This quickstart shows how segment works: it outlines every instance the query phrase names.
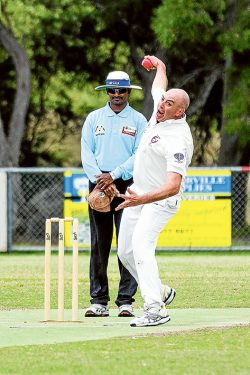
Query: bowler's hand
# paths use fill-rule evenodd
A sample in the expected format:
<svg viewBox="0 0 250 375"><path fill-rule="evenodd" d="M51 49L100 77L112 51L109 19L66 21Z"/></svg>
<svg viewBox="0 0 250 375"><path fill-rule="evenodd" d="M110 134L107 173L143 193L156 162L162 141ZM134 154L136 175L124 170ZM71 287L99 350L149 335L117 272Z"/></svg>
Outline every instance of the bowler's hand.
<svg viewBox="0 0 250 375"><path fill-rule="evenodd" d="M143 57L149 59L155 68L156 70L158 66L158 65L163 64L164 64L160 59L155 56L151 55L146 55Z"/></svg>
<svg viewBox="0 0 250 375"><path fill-rule="evenodd" d="M105 190L104 188L104 193L109 196L112 197L118 196L119 194L119 192L114 183L110 184Z"/></svg>
<svg viewBox="0 0 250 375"><path fill-rule="evenodd" d="M133 191L129 188L128 187L127 192L129 194L118 194L117 196L120 198L124 199L124 202L123 202L114 209L117 211L124 208L132 206L136 206L142 204L141 196L140 196Z"/></svg>
<svg viewBox="0 0 250 375"><path fill-rule="evenodd" d="M105 190L113 181L113 180L110 174L108 173L103 173L101 174L96 176L97 185L101 190Z"/></svg>

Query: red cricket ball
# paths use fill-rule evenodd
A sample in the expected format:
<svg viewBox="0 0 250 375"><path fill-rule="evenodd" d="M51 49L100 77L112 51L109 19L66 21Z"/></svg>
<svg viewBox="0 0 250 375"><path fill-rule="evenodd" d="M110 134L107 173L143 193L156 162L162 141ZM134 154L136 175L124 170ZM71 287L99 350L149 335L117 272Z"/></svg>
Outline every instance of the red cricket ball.
<svg viewBox="0 0 250 375"><path fill-rule="evenodd" d="M154 68L154 67L150 59L146 58L144 58L142 62L142 66L149 71Z"/></svg>

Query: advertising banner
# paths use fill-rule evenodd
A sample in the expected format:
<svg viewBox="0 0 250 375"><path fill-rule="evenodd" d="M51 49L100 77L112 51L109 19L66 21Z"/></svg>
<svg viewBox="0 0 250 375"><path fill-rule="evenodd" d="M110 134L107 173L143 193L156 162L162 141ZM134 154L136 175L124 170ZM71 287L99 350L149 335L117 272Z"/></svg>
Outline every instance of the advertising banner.
<svg viewBox="0 0 250 375"><path fill-rule="evenodd" d="M231 246L231 239L232 235L231 230L232 225L231 200L231 171L219 169L203 170L194 170L190 169L186 177L184 194L179 211L164 228L159 237L157 245L158 248L205 248L216 247L221 248ZM65 194L64 213L64 217L75 217L79 219L79 246L83 248L90 248L90 239L88 213L88 205L86 200L88 192L88 180L86 174L73 171L65 173L64 190ZM67 247L71 247L70 238L70 228L66 226L65 238ZM116 246L115 236L112 245Z"/></svg>
<svg viewBox="0 0 250 375"><path fill-rule="evenodd" d="M179 212L174 216L161 233L158 240L157 246L161 248L168 247L186 247L190 248L209 247L226 247L231 246L231 240L232 236L231 231L232 224L231 219L231 170L226 170L212 169L210 170L189 170L186 179L183 200Z"/></svg>

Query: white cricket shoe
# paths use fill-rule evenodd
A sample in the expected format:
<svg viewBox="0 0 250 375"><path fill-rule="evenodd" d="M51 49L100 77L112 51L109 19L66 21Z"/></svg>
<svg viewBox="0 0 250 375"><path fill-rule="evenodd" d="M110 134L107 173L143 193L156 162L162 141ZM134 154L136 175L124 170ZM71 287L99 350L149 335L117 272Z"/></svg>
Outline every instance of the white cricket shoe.
<svg viewBox="0 0 250 375"><path fill-rule="evenodd" d="M85 313L85 317L105 317L109 316L109 310L108 306L99 304L93 304L88 308L87 308Z"/></svg>
<svg viewBox="0 0 250 375"><path fill-rule="evenodd" d="M170 304L174 299L176 294L176 291L172 288L166 285L165 284L164 289L163 302L165 305L166 306Z"/></svg>
<svg viewBox="0 0 250 375"><path fill-rule="evenodd" d="M134 316L133 312L133 308L132 305L126 304L119 306L119 310L118 317L132 317Z"/></svg>
<svg viewBox="0 0 250 375"><path fill-rule="evenodd" d="M130 326L133 327L156 326L159 325L166 323L170 320L170 316L169 316L165 307L161 308L160 310L156 308L147 306L145 304L144 309L144 315L141 317L137 317L133 319L130 323Z"/></svg>

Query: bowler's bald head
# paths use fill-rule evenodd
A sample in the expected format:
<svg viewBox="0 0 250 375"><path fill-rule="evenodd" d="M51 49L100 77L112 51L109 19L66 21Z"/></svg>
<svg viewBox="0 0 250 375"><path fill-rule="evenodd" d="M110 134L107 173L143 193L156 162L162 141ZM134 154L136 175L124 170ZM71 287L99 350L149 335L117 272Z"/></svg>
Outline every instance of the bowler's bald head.
<svg viewBox="0 0 250 375"><path fill-rule="evenodd" d="M189 107L190 101L190 100L189 96L185 90L181 89L174 88L169 90L168 89L167 93L173 95L180 106L182 106L185 110Z"/></svg>

